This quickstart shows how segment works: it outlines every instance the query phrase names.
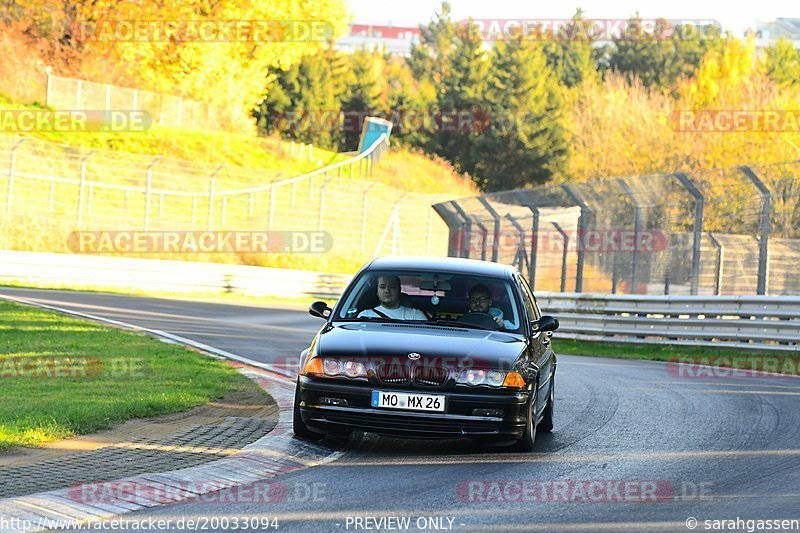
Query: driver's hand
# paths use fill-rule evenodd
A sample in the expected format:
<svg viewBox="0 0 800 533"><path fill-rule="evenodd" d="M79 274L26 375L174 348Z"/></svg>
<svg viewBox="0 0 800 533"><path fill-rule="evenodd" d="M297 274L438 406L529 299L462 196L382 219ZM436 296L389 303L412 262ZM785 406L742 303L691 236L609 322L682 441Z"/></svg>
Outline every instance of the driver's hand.
<svg viewBox="0 0 800 533"><path fill-rule="evenodd" d="M502 318L498 316L494 316L493 318L498 325L502 327L503 325L503 320Z"/></svg>

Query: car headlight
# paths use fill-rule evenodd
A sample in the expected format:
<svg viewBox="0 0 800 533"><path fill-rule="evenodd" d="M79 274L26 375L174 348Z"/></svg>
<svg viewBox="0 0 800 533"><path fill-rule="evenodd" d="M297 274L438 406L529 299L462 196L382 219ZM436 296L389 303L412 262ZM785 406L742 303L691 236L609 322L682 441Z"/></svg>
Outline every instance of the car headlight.
<svg viewBox="0 0 800 533"><path fill-rule="evenodd" d="M473 386L484 385L497 388L501 387L520 388L525 388L525 381L521 374L517 372L506 372L494 370L466 369L461 371L457 383Z"/></svg>
<svg viewBox="0 0 800 533"><path fill-rule="evenodd" d="M494 387L498 387L502 385L505 379L505 373L498 371L491 371L487 373L485 380L487 384Z"/></svg>
<svg viewBox="0 0 800 533"><path fill-rule="evenodd" d="M330 359L325 359L323 363L324 373L329 376L335 376L339 374L340 370L340 364L338 360Z"/></svg>
<svg viewBox="0 0 800 533"><path fill-rule="evenodd" d="M359 377L366 377L366 371L365 367L362 363L353 361L346 361L344 364L344 372L347 376L352 378Z"/></svg>
<svg viewBox="0 0 800 533"><path fill-rule="evenodd" d="M350 378L367 378L366 366L360 362L351 360L327 359L315 357L308 361L303 371L303 375L314 375L327 377Z"/></svg>

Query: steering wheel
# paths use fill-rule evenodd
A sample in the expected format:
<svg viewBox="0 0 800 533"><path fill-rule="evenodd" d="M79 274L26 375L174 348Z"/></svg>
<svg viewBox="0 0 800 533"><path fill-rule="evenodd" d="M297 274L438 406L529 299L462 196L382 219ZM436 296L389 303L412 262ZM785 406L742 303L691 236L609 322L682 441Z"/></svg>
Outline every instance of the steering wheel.
<svg viewBox="0 0 800 533"><path fill-rule="evenodd" d="M498 330L499 326L491 314L484 312L467 312L458 319L458 321L490 329Z"/></svg>

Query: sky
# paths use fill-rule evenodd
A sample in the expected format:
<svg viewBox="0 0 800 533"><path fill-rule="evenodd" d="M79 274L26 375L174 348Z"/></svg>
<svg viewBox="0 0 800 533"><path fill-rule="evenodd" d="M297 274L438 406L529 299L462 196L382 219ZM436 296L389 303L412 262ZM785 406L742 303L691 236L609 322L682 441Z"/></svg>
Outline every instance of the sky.
<svg viewBox="0 0 800 533"><path fill-rule="evenodd" d="M626 19L638 11L642 18L689 19L711 19L719 22L724 29L731 30L740 37L746 29L755 27L758 20L771 21L778 17L800 18L800 2L783 0L763 0L753 1L731 0L668 0L576 0L572 3L556 0L545 2L538 0L525 1L513 0L450 0L455 21L472 17L476 19L557 19L570 18L578 6L584 10L586 18L599 19ZM404 25L415 26L429 21L440 5L440 0L349 0L354 22L363 23Z"/></svg>

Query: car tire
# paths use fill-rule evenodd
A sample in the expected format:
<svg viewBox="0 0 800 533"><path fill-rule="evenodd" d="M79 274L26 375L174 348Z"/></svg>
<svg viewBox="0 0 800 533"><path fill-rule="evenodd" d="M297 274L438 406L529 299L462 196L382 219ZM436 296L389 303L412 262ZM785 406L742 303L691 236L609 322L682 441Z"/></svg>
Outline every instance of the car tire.
<svg viewBox="0 0 800 533"><path fill-rule="evenodd" d="M527 413L525 431L520 439L507 449L512 452L520 452L527 453L533 450L537 428L535 408L537 404L538 387L535 383L533 392L526 407Z"/></svg>
<svg viewBox="0 0 800 533"><path fill-rule="evenodd" d="M550 389L548 402L545 408L542 419L537 426L537 430L545 433L549 433L553 431L554 424L553 423L554 395L554 389L555 381L554 374L551 378Z"/></svg>
<svg viewBox="0 0 800 533"><path fill-rule="evenodd" d="M300 396L299 381L297 382L295 392L293 414L293 432L296 437L309 440L321 440L326 435L314 431L308 428L302 419L300 409Z"/></svg>

